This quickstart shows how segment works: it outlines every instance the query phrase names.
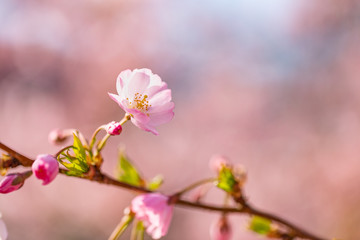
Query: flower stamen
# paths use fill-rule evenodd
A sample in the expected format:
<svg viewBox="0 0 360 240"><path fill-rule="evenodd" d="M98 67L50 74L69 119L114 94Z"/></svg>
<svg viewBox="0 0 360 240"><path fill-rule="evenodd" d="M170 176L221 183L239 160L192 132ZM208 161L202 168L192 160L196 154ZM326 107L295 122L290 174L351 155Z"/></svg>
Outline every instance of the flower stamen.
<svg viewBox="0 0 360 240"><path fill-rule="evenodd" d="M131 108L134 108L139 110L143 112L147 112L149 108L151 105L147 99L148 99L148 95L145 94L144 97L142 94L138 93L136 93L132 103L129 99L127 98L126 98L128 101Z"/></svg>

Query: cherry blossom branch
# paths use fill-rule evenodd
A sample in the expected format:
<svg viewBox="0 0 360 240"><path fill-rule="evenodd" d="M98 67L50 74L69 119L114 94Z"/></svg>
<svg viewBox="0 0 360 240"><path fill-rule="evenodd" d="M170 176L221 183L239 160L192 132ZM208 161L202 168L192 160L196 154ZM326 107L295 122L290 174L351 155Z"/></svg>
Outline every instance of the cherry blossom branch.
<svg viewBox="0 0 360 240"><path fill-rule="evenodd" d="M308 232L284 219L273 214L262 211L250 205L242 195L238 197L234 197L235 201L241 205L238 208L224 207L196 202L180 199L181 194L195 187L205 183L209 183L210 181L214 181L214 179L206 179L195 183L172 195L172 196L176 196L173 203L177 205L204 210L215 211L225 213L241 213L263 217L278 223L284 226L290 230L291 234L284 234L284 239L291 239L296 237L314 240L326 240ZM127 189L139 193L149 193L154 192L148 189L131 185L117 180L103 173L95 166L90 166L89 172L79 176L71 176L73 177L91 180L102 184L111 185ZM35 161L21 154L0 142L0 148L6 152L19 162L22 166L29 167ZM59 172L66 175L69 170L59 169ZM63 149L70 148L67 147Z"/></svg>

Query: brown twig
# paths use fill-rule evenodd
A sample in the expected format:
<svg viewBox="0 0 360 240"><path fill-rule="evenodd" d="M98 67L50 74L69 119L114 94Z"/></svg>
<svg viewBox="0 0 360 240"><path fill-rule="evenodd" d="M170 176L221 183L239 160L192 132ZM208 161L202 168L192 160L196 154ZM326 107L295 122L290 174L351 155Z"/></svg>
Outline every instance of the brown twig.
<svg viewBox="0 0 360 240"><path fill-rule="evenodd" d="M0 149L2 149L8 153L10 155L18 160L23 166L28 167L32 165L33 161L33 160L30 159L17 152L0 142Z"/></svg>
<svg viewBox="0 0 360 240"><path fill-rule="evenodd" d="M278 223L288 228L293 233L295 237L303 238L313 240L326 240L323 238L318 237L283 219L273 214L268 213L257 209L248 204L246 200L242 196L234 200L242 205L238 208L231 208L218 206L178 199L175 203L177 205L205 210L222 212L223 213L241 213L263 217ZM98 183L116 186L140 193L146 193L153 192L145 188L135 186L122 182L116 180L110 177L103 173L99 169L95 169L95 171L90 174L85 174L81 176L73 176L75 177L89 180L98 182ZM33 160L24 156L8 147L0 142L0 149L2 149L15 158L24 166L32 166ZM62 174L66 174L67 170L61 169L58 171Z"/></svg>

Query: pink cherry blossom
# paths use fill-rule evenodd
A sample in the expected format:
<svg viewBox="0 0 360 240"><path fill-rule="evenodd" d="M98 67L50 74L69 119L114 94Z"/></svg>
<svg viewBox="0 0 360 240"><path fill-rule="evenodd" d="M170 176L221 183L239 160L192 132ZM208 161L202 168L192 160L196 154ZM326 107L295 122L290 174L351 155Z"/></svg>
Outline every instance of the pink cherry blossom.
<svg viewBox="0 0 360 240"><path fill-rule="evenodd" d="M14 174L10 174L6 175L4 179L0 182L0 193L9 193L14 191L17 190L23 186L25 178L23 177L21 173L16 173Z"/></svg>
<svg viewBox="0 0 360 240"><path fill-rule="evenodd" d="M38 155L36 159L32 165L32 169L35 175L38 179L43 180L43 185L46 185L53 181L57 175L59 171L59 165L56 159L52 156L48 154L41 154L43 155Z"/></svg>
<svg viewBox="0 0 360 240"><path fill-rule="evenodd" d="M219 219L212 224L210 228L210 236L212 240L227 240L231 239L232 233L231 228L227 220L227 217L225 216L221 216L220 219Z"/></svg>
<svg viewBox="0 0 360 240"><path fill-rule="evenodd" d="M63 135L63 131L59 129L55 129L51 131L48 136L48 141L53 144L56 145L64 141L67 138Z"/></svg>
<svg viewBox="0 0 360 240"><path fill-rule="evenodd" d="M171 100L171 90L167 88L167 84L161 80L161 78L157 75L152 73L151 69L135 69L134 71L126 70L121 72L118 77L116 86L118 95L109 93L109 95L125 112L131 116L131 120L138 128L154 133L152 134L159 135L155 127L168 122L173 118L174 114L173 110L174 108L174 104Z"/></svg>
<svg viewBox="0 0 360 240"><path fill-rule="evenodd" d="M138 196L132 200L131 207L131 211L135 213L135 217L139 220L143 221L143 223L146 228L147 233L152 236L153 239L158 239L166 235L172 218L173 209L173 205L168 203L169 197L163 195L158 193L151 193Z"/></svg>
<svg viewBox="0 0 360 240"><path fill-rule="evenodd" d="M118 122L113 121L109 123L108 123L105 128L108 134L113 135L119 135L121 133L122 129L122 127L120 123Z"/></svg>

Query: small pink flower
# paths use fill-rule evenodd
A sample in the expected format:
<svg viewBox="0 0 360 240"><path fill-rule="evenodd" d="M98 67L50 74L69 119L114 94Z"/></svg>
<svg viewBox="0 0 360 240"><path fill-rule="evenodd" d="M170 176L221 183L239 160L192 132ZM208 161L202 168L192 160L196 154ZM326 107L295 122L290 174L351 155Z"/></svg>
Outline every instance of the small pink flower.
<svg viewBox="0 0 360 240"><path fill-rule="evenodd" d="M171 100L171 90L167 88L167 84L161 80L161 78L157 75L152 73L151 69L135 69L134 71L126 70L121 72L118 77L116 86L118 95L109 93L109 95L125 112L131 116L131 120L138 128L154 133L152 134L159 135L155 127L168 122L173 118L174 114L173 110L174 108L174 104Z"/></svg>
<svg viewBox="0 0 360 240"><path fill-rule="evenodd" d="M227 217L225 216L221 216L221 218L216 221L211 225L210 230L210 236L212 240L228 240L231 238L232 234L231 228L227 220Z"/></svg>
<svg viewBox="0 0 360 240"><path fill-rule="evenodd" d="M119 135L121 133L122 129L122 127L120 123L118 122L113 121L109 123L108 123L105 128L108 134L113 135Z"/></svg>
<svg viewBox="0 0 360 240"><path fill-rule="evenodd" d="M65 130L57 129L55 129L51 131L48 136L48 140L51 144L56 145L60 144L66 140L71 134L72 136L72 132L71 131L69 135L69 131Z"/></svg>
<svg viewBox="0 0 360 240"><path fill-rule="evenodd" d="M144 222L143 223L146 228L147 233L152 236L153 239L158 239L166 235L171 221L173 210L173 205L168 205L169 197L163 195L158 193L151 193L138 196L132 200L131 207L131 211L135 213L135 217L139 220Z"/></svg>
<svg viewBox="0 0 360 240"><path fill-rule="evenodd" d="M43 155L38 155L36 159L32 165L32 169L35 175L38 179L43 180L43 185L46 185L53 181L57 175L59 171L59 165L56 159L52 156L48 154L41 154Z"/></svg>
<svg viewBox="0 0 360 240"><path fill-rule="evenodd" d="M209 165L210 169L211 169L216 172L220 172L223 167L231 167L231 164L229 160L225 157L221 155L214 155L210 160Z"/></svg>
<svg viewBox="0 0 360 240"><path fill-rule="evenodd" d="M13 174L10 174L6 175L4 179L0 182L0 193L9 193L14 191L17 190L23 186L25 179L21 173L17 173Z"/></svg>

